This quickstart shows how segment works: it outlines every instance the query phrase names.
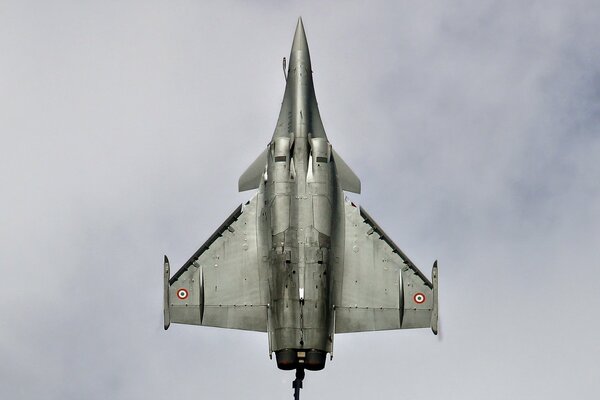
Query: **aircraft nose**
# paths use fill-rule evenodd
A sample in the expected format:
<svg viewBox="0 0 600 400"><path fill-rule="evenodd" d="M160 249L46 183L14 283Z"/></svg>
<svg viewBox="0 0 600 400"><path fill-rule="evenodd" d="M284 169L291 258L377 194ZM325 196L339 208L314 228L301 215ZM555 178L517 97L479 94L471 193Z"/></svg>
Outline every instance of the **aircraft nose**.
<svg viewBox="0 0 600 400"><path fill-rule="evenodd" d="M304 28L301 16L298 21L293 41L290 59L290 65L291 65L297 62L310 64L310 58L309 51Z"/></svg>

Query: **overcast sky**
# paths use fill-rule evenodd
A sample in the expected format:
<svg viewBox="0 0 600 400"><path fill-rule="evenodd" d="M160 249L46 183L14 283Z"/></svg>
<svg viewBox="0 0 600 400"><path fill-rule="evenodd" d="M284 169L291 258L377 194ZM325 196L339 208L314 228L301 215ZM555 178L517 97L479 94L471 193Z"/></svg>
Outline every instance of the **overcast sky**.
<svg viewBox="0 0 600 400"><path fill-rule="evenodd" d="M333 359L322 372L308 372L301 397L340 399L592 399L600 392L599 290L600 244L600 3L592 1L436 2L263 2L135 1L0 1L0 244L0 391L5 399L291 399L293 372L279 371L269 358L266 334L177 325L162 329L162 255L168 254L176 270L250 193L236 193L237 179L271 139L283 94L282 57L289 55L297 17L302 15L310 48L321 115L331 143L362 180L364 194L348 196L363 206L428 276L433 260L439 259L441 337L424 330L336 335Z"/></svg>

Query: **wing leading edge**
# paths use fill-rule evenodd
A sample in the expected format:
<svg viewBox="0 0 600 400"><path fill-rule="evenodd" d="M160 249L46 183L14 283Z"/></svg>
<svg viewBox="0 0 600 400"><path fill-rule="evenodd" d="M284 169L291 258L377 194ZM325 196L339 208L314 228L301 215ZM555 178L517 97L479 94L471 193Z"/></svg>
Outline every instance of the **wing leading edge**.
<svg viewBox="0 0 600 400"><path fill-rule="evenodd" d="M239 206L217 230L179 270L171 278L168 260L165 256L164 310L165 330L172 323L177 323L267 332L267 303L265 291L261 284L261 278L266 271L262 261L258 257L257 226L257 197L256 195L244 206Z"/></svg>
<svg viewBox="0 0 600 400"><path fill-rule="evenodd" d="M337 285L339 292L335 308L335 333L430 327L437 335L437 261L433 267L431 282L393 242L364 210L345 201L345 242L343 276Z"/></svg>

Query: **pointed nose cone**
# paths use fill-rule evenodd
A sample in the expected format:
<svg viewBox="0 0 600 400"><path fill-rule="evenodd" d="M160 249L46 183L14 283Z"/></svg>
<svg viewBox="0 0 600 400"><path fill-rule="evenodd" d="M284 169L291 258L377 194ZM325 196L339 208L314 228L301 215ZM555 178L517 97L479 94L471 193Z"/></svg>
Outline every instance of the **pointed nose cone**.
<svg viewBox="0 0 600 400"><path fill-rule="evenodd" d="M298 21L293 41L291 53L290 58L290 66L297 62L310 65L310 58L309 51L304 28L301 16Z"/></svg>

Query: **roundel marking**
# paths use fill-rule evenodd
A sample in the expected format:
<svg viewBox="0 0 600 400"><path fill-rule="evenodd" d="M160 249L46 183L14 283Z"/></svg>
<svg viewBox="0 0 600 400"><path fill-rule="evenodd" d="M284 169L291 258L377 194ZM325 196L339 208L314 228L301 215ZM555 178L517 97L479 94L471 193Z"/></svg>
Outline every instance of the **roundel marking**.
<svg viewBox="0 0 600 400"><path fill-rule="evenodd" d="M177 297L181 300L185 300L189 296L189 292L186 289L182 288L177 290Z"/></svg>
<svg viewBox="0 0 600 400"><path fill-rule="evenodd" d="M416 293L413 297L414 302L418 304L421 304L425 302L426 298L426 296L422 293L418 292L420 293Z"/></svg>

